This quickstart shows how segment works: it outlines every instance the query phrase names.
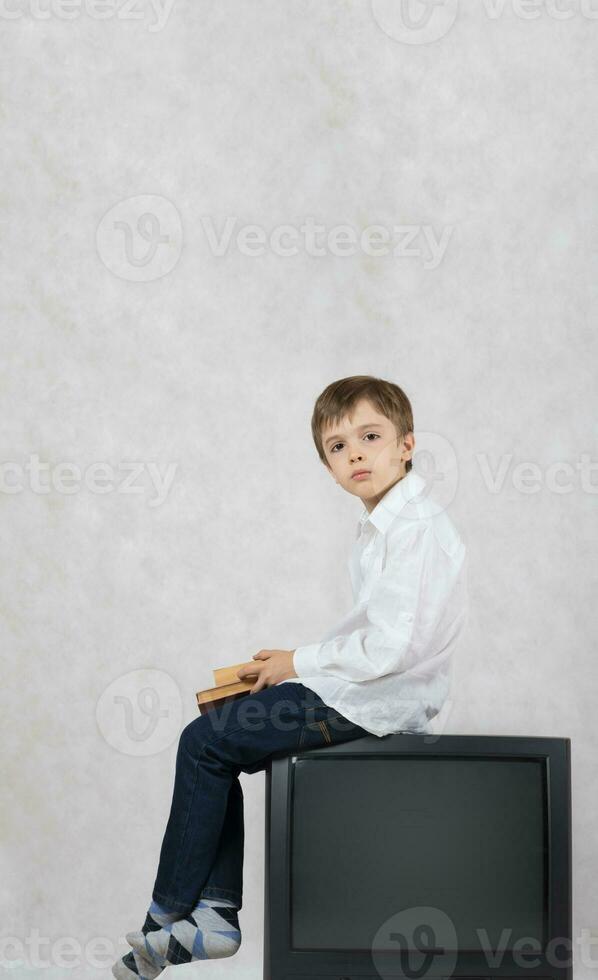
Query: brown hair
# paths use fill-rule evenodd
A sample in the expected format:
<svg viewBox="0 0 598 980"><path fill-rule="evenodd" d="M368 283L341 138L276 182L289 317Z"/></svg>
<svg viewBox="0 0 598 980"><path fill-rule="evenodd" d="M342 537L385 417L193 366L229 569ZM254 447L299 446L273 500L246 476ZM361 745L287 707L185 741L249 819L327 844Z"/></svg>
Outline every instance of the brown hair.
<svg viewBox="0 0 598 980"><path fill-rule="evenodd" d="M357 402L363 398L367 398L379 413L391 420L395 426L398 439L413 430L413 415L410 401L402 389L394 383L368 375L358 375L344 378L329 384L317 398L312 415L311 424L312 436L320 458L325 465L329 466L322 440L322 429L338 423L347 414L350 418ZM412 460L407 460L405 464L406 473L412 469Z"/></svg>

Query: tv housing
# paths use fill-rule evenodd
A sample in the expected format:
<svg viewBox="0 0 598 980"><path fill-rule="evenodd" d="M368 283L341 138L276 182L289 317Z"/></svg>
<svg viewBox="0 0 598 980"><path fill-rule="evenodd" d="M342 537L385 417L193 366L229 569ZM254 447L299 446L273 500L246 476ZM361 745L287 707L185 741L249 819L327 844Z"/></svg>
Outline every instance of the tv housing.
<svg viewBox="0 0 598 980"><path fill-rule="evenodd" d="M572 920L570 738L446 735L400 733L378 737L374 735L272 758L266 770L266 831L264 980L393 980L399 978L490 980L572 980L571 954Z"/></svg>

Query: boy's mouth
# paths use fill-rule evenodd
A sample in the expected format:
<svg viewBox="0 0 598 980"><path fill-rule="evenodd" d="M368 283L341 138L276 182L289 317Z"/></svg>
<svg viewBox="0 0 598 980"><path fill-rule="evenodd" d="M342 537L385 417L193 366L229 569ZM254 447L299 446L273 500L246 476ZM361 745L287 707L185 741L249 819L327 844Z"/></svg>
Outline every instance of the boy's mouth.
<svg viewBox="0 0 598 980"><path fill-rule="evenodd" d="M356 470L352 475L352 479L363 479L370 475L370 470Z"/></svg>

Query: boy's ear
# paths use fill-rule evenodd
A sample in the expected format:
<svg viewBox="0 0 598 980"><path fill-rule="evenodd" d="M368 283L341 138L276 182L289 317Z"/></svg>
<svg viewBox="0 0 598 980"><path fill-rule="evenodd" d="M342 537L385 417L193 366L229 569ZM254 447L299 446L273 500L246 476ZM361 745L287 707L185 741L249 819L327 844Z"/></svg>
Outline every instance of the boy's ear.
<svg viewBox="0 0 598 980"><path fill-rule="evenodd" d="M408 452L409 454L406 458L406 460L411 460L415 446L415 438L412 430L404 435L400 441L399 439L399 444L403 444L407 443L408 447Z"/></svg>

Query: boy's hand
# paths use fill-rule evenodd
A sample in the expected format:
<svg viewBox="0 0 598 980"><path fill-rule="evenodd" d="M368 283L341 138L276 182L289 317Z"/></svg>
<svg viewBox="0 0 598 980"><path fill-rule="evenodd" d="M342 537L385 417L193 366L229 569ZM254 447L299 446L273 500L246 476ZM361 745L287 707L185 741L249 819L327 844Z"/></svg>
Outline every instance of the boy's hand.
<svg viewBox="0 0 598 980"><path fill-rule="evenodd" d="M294 650L273 650L261 650L252 657L256 662L255 669L250 666L240 668L236 676L244 680L249 676L257 675L257 682L249 693L256 693L266 686L271 686L286 680L291 677L297 677L293 664L293 658Z"/></svg>

